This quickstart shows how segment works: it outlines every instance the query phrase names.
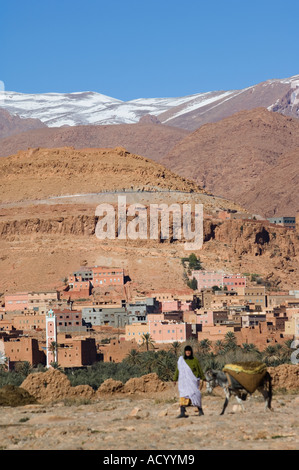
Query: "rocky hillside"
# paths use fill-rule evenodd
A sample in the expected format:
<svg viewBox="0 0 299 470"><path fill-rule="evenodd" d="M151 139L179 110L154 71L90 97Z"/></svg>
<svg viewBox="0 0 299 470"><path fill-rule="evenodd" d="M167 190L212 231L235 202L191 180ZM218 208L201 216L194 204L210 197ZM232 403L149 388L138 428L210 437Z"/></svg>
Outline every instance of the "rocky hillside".
<svg viewBox="0 0 299 470"><path fill-rule="evenodd" d="M179 176L153 161L128 152L124 148L75 150L70 148L53 149L34 149L1 159L0 203L0 267L2 275L0 292L21 290L51 288L61 286L62 279L85 262L89 265L122 265L135 283L135 291L177 287L181 289L186 287L180 259L186 253L182 244L178 242L174 249L172 243L162 243L158 240L99 240L95 234L97 219L95 212L97 205L103 202L116 203L119 191L126 190L127 204L142 203L147 207L151 202L168 204L180 202L203 202L206 213L211 213L219 209L230 209L242 211L241 207L229 201L209 195L193 182Z"/></svg>
<svg viewBox="0 0 299 470"><path fill-rule="evenodd" d="M203 125L209 123L217 122L238 112L245 110L251 110L257 107L262 107L286 115L296 118L299 117L298 109L299 75L285 79L269 80L244 89L232 91L220 94L212 93L206 95L206 100L197 98L186 106L178 107L159 114L160 121L167 124L194 131Z"/></svg>
<svg viewBox="0 0 299 470"><path fill-rule="evenodd" d="M0 139L10 136L36 129L44 129L48 127L38 119L34 118L22 118L14 114L10 114L7 110L0 108Z"/></svg>
<svg viewBox="0 0 299 470"><path fill-rule="evenodd" d="M263 108L258 108L250 111L243 111L214 124L206 124L196 131L189 135L175 146L162 161L166 166L184 177L192 179L207 190L218 196L223 196L239 203L253 213L268 217L275 215L294 215L299 207L299 161L298 157L299 147L299 120L271 112Z"/></svg>
<svg viewBox="0 0 299 470"><path fill-rule="evenodd" d="M25 151L29 148L34 148L39 147L50 148L70 146L77 149L88 148L113 148L119 146L126 148L129 152L153 159L159 162L164 155L170 151L172 147L189 134L187 130L160 124L155 124L155 120L145 117L139 124L99 125L91 125L68 127L53 127L49 128L45 126L43 129L34 130L27 132L21 132L11 137L4 138L0 140L0 157L12 155L21 150Z"/></svg>
<svg viewBox="0 0 299 470"><path fill-rule="evenodd" d="M261 221L229 220L222 223L216 222L206 221L205 226L205 243L201 255L211 269L221 269L222 266L227 272L231 269L234 272L258 273L265 281L269 281L273 288L278 288L282 290L289 289L291 285L299 287L299 245L298 232L276 226L270 225Z"/></svg>
<svg viewBox="0 0 299 470"><path fill-rule="evenodd" d="M197 184L178 175L149 159L130 153L123 148L91 149L76 150L72 148L41 149L37 148L23 152L21 151L14 155L0 160L0 172L2 176L0 184L0 202L6 202L21 201L47 198L51 196L56 196L94 193L104 191L114 191L123 189L146 190L153 190L180 191L206 193Z"/></svg>
<svg viewBox="0 0 299 470"><path fill-rule="evenodd" d="M184 270L180 259L190 253L184 249L184 240L169 239L123 240L97 239L95 232L97 222L96 207L101 202L116 203L118 194L126 195L127 204L140 203L148 207L150 203L190 203L201 202L204 206L204 244L201 250L196 251L206 269L222 269L226 272L256 273L269 282L273 288L287 289L299 287L298 237L295 232L279 227L270 227L262 221L228 220L224 222L215 219L216 211L223 209L242 212L242 207L227 200L209 195L194 182L178 175L151 160L128 152L124 148L76 150L69 148L29 150L0 160L0 171L3 176L0 182L0 268L2 275L0 292L21 291L60 287L65 276L82 265L115 265L123 267L130 278L128 295L148 293L158 289L185 289Z"/></svg>
<svg viewBox="0 0 299 470"><path fill-rule="evenodd" d="M64 277L82 265L107 265L124 267L131 280L128 284L128 295L147 294L159 290L186 289L181 258L188 256L190 252L185 250L183 241L159 240L98 240L95 235L97 219L95 215L95 205L87 201L79 203L24 205L2 208L0 212L0 266L2 274L1 287L3 292L56 288L62 285ZM286 290L299 288L299 246L298 234L285 228L272 226L257 221L233 220L221 221L206 219L204 223L204 244L202 249L194 251L200 258L204 268L210 270L223 270L228 273L234 272L257 274L274 289Z"/></svg>

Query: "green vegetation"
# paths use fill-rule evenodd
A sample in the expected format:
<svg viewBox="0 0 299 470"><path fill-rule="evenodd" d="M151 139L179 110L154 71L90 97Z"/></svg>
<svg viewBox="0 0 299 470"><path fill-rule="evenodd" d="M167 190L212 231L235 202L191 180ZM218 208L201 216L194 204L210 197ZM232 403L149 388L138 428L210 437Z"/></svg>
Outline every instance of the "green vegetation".
<svg viewBox="0 0 299 470"><path fill-rule="evenodd" d="M194 254L196 253L191 253L191 255L186 258L181 258L182 265L184 266L184 271L183 278L184 276L184 281L190 289L197 290L197 280L193 278L194 279L190 279L193 270L194 271L198 271L203 268L200 259Z"/></svg>
<svg viewBox="0 0 299 470"><path fill-rule="evenodd" d="M262 361L268 366L277 366L284 363L290 363L292 354L291 341L287 341L283 344L269 345L263 351L259 351L254 344L237 345L236 337L233 332L228 332L222 341L218 339L213 348L210 340L204 339L200 341L190 340L186 343L174 342L167 350L153 350L153 343L150 349L144 351L144 346L151 344L150 337L146 338L143 346L131 350L123 361L119 363L109 362L99 362L84 368L73 368L64 371L73 386L88 384L95 390L107 379L112 378L123 383L134 377L138 377L155 372L162 381L171 381L175 371L178 358L182 353L186 344L191 345L195 355L199 360L204 371L210 368L221 370L225 364L236 362L251 362ZM29 372L34 373L48 370L41 365L35 368L29 368L27 363L23 367L19 366L18 370L8 372L0 369L0 389L8 385L20 387Z"/></svg>
<svg viewBox="0 0 299 470"><path fill-rule="evenodd" d="M203 269L202 265L201 264L200 258L196 258L198 257L193 253L187 257L181 258L181 261L184 267L190 271L193 270L199 270Z"/></svg>
<svg viewBox="0 0 299 470"><path fill-rule="evenodd" d="M193 253L189 255L188 261L189 265L189 269L194 270L201 270L202 268L200 259Z"/></svg>
<svg viewBox="0 0 299 470"><path fill-rule="evenodd" d="M192 279L187 281L187 283L188 287L189 287L194 290L198 290L197 289L198 284L196 279L194 278Z"/></svg>
<svg viewBox="0 0 299 470"><path fill-rule="evenodd" d="M127 382L130 378L142 376L153 372L157 373L161 380L167 381L172 380L176 365L177 359L174 350L166 351L162 350L158 351L151 350L143 351L132 349L125 359L121 363L105 362L99 362L85 369L74 369L70 370L66 373L70 381L73 386L87 384L96 390L106 379L110 378L121 381L123 383Z"/></svg>
<svg viewBox="0 0 299 470"><path fill-rule="evenodd" d="M184 267L184 273L183 275L185 283L186 281L187 286L194 290L197 290L197 282L195 278L190 279L191 274L193 270L202 270L203 268L200 260L193 252L189 257L183 258L181 258L181 261Z"/></svg>
<svg viewBox="0 0 299 470"><path fill-rule="evenodd" d="M150 348L154 348L154 342L152 338L149 333L146 333L142 335L142 345L145 345L147 352Z"/></svg>

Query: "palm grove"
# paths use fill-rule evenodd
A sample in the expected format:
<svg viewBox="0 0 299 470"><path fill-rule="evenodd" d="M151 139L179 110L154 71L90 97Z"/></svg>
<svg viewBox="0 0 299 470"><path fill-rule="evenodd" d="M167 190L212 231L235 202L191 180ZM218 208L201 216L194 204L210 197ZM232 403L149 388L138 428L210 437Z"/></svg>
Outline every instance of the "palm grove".
<svg viewBox="0 0 299 470"><path fill-rule="evenodd" d="M238 345L235 334L228 331L223 340L219 340L212 344L210 340L204 339L200 341L190 340L186 343L173 342L168 349L159 350L155 348L155 344L148 333L144 335L142 344L136 348L131 350L122 362L118 363L110 362L97 362L90 366L78 369L74 367L63 371L67 376L73 386L86 384L96 390L106 379L111 378L118 380L124 383L134 377L138 377L155 372L162 381L172 381L178 358L182 353L186 344L190 344L204 371L209 368L222 369L226 363L249 361L263 361L269 366L275 366L285 363L291 363L292 347L292 342L288 340L283 344L269 345L263 351L258 350L254 344L248 344ZM4 361L0 366L0 386L11 385L20 386L28 374L48 370L41 365L33 368L26 362L18 364L14 371L7 371L7 366ZM59 364L54 362L53 367L59 368Z"/></svg>

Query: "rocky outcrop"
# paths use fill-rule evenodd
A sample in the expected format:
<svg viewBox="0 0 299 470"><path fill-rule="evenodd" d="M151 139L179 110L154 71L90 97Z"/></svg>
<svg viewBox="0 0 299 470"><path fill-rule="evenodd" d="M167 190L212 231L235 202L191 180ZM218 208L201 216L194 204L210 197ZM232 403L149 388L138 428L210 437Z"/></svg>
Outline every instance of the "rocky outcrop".
<svg viewBox="0 0 299 470"><path fill-rule="evenodd" d="M256 256L268 255L270 258L281 257L287 261L299 254L299 242L297 232L282 227L274 226L265 221L241 220L231 220L225 221L216 225L211 222L207 224L207 239L209 232L211 238L224 244L229 244L235 254L239 256L248 254Z"/></svg>
<svg viewBox="0 0 299 470"><path fill-rule="evenodd" d="M104 395L117 393L128 394L137 394L144 393L148 394L165 391L167 388L167 384L159 379L158 375L155 373L151 373L140 377L135 377L130 379L124 384L121 382L116 380L110 379L105 380L103 384L99 387L97 391L97 395Z"/></svg>
<svg viewBox="0 0 299 470"><path fill-rule="evenodd" d="M93 397L95 393L91 387L87 385L80 385L73 388L69 380L65 374L55 369L50 368L47 372L33 373L27 376L21 386L24 389L38 401L43 402L48 402L64 400L68 398L74 399L83 398L89 399Z"/></svg>
<svg viewBox="0 0 299 470"><path fill-rule="evenodd" d="M21 388L24 391L36 400L40 402L48 402L59 401L67 399L77 399L81 398L88 399L96 399L103 395L109 395L117 393L128 394L137 394L142 393L149 394L163 391L167 389L167 384L160 380L155 372L144 376L130 379L124 384L120 381L110 378L103 382L96 392L88 385L80 385L72 387L70 382L66 375L56 369L50 368L47 372L31 373L22 383Z"/></svg>
<svg viewBox="0 0 299 470"><path fill-rule="evenodd" d="M0 171L2 178L0 185L0 199L2 203L24 202L30 200L43 200L49 198L71 195L121 191L125 189L137 191L181 191L191 193L206 194L203 190L194 182L181 177L154 161L131 153L122 147L78 150L68 147L51 149L43 148L31 149L0 159Z"/></svg>
<svg viewBox="0 0 299 470"><path fill-rule="evenodd" d="M122 392L123 390L124 384L120 381L109 378L104 381L102 385L98 388L97 393L99 395L105 395L113 393Z"/></svg>
<svg viewBox="0 0 299 470"><path fill-rule="evenodd" d="M152 373L139 377L131 378L124 384L120 381L110 378L104 381L96 392L89 385L80 385L73 387L65 374L55 369L50 369L44 372L30 374L21 385L21 390L18 395L23 397L27 400L31 397L29 402L34 403L35 401L42 402L51 402L64 400L68 398L75 400L79 398L90 399L95 399L116 394L127 395L136 395L141 394L147 396L152 394L173 391L173 384L161 381L156 373ZM283 364L276 367L267 367L272 379L272 385L274 389L285 389L289 391L299 390L299 364Z"/></svg>
<svg viewBox="0 0 299 470"><path fill-rule="evenodd" d="M164 391L167 387L165 383L161 381L156 373L152 373L138 378L132 378L128 380L125 384L123 389L124 393L134 394L135 393L147 393L160 392Z"/></svg>
<svg viewBox="0 0 299 470"><path fill-rule="evenodd" d="M95 216L77 215L78 216L73 216L46 218L27 218L0 222L0 237L10 239L15 236L20 237L31 235L40 235L44 234L55 235L93 235L94 233L97 219Z"/></svg>
<svg viewBox="0 0 299 470"><path fill-rule="evenodd" d="M299 364L283 364L276 367L268 367L268 370L272 378L272 386L276 389L285 389L289 391L299 391Z"/></svg>

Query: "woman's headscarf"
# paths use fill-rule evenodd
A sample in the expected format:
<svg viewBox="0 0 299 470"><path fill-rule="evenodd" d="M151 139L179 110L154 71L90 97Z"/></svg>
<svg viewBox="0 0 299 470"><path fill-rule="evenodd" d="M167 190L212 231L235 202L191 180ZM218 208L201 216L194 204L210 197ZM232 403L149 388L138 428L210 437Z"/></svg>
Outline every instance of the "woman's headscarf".
<svg viewBox="0 0 299 470"><path fill-rule="evenodd" d="M185 345L184 352L184 359L193 359L193 350L191 346L187 345L186 347ZM186 350L191 351L191 355L190 356L186 356L185 352L188 351Z"/></svg>

